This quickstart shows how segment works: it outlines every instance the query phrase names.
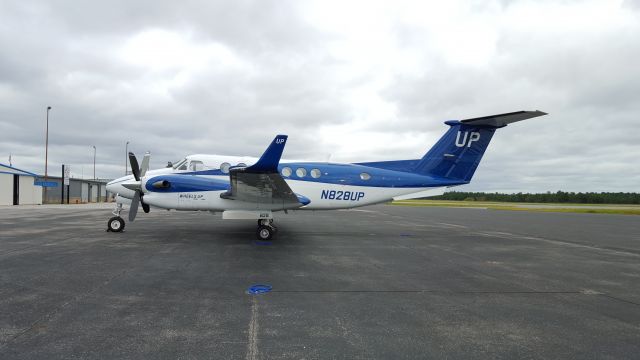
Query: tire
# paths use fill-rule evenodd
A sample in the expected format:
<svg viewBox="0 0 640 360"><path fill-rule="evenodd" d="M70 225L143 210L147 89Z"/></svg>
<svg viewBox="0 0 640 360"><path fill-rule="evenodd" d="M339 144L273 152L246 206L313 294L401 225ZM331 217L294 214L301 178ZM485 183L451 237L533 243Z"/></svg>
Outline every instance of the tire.
<svg viewBox="0 0 640 360"><path fill-rule="evenodd" d="M112 217L108 222L108 230L112 232L122 232L125 226L125 222L121 217L117 216L116 217Z"/></svg>
<svg viewBox="0 0 640 360"><path fill-rule="evenodd" d="M267 241L271 239L274 234L274 230L272 227L268 226L261 225L260 227L259 225L257 232L257 236L258 240L263 241Z"/></svg>

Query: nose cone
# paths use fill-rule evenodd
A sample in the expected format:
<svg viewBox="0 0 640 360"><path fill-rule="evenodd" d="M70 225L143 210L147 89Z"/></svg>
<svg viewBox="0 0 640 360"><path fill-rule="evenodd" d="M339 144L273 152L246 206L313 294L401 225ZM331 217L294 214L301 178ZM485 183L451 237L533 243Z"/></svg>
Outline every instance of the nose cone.
<svg viewBox="0 0 640 360"><path fill-rule="evenodd" d="M135 194L135 190L130 190L123 186L123 183L127 183L134 179L133 176L126 176L114 180L108 183L107 183L106 187L107 191L121 196L127 198L133 198Z"/></svg>

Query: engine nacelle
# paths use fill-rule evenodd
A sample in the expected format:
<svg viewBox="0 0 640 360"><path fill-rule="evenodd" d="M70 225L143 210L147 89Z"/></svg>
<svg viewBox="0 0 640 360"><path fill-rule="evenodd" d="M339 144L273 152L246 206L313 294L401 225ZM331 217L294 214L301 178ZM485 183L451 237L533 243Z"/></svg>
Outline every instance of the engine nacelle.
<svg viewBox="0 0 640 360"><path fill-rule="evenodd" d="M159 180L161 181L157 181L152 184L153 187L159 189L165 189L170 187L171 185L169 181L165 180Z"/></svg>

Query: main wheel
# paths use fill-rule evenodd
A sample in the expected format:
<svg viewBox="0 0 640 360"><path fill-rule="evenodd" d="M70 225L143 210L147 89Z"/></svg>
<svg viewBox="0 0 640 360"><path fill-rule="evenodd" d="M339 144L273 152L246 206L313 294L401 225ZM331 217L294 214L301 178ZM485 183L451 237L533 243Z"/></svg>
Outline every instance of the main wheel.
<svg viewBox="0 0 640 360"><path fill-rule="evenodd" d="M273 228L269 226L261 225L260 227L259 225L257 232L257 236L258 240L265 241L270 240L275 232Z"/></svg>
<svg viewBox="0 0 640 360"><path fill-rule="evenodd" d="M120 232L124 230L125 224L124 220L120 217L119 216L115 216L115 217L110 218L108 222L108 230L114 232Z"/></svg>

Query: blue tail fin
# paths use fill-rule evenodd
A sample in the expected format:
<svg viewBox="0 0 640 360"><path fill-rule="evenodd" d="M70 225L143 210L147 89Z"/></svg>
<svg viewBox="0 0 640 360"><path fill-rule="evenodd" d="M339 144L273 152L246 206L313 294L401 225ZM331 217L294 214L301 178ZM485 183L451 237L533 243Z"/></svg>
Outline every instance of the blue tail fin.
<svg viewBox="0 0 640 360"><path fill-rule="evenodd" d="M489 127L468 126L456 121L457 122L447 122L451 127L445 134L427 153L416 166L412 171L420 174L433 176L466 182L470 181L496 129Z"/></svg>
<svg viewBox="0 0 640 360"><path fill-rule="evenodd" d="M503 127L513 122L547 114L539 111L520 111L509 113L456 121L448 121L444 123L451 127L445 134L427 153L412 170L411 172L465 182L470 181L481 160L483 155L491 140L496 129Z"/></svg>

